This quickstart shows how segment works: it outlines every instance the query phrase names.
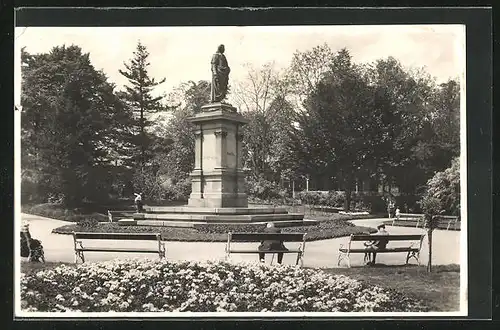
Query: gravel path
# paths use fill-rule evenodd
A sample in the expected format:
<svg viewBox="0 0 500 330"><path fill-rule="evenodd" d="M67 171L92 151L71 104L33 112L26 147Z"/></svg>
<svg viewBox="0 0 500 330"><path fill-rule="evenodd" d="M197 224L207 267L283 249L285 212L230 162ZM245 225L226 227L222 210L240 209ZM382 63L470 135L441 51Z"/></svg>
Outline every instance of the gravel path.
<svg viewBox="0 0 500 330"><path fill-rule="evenodd" d="M74 262L73 239L71 235L52 234L52 229L71 223L27 214L21 214L22 219L30 222L30 231L33 237L41 240L43 244L47 261ZM225 243L183 242L166 242L167 258L175 260L201 260L220 259L224 258ZM348 237L309 242L306 245L304 260L304 266L330 268L337 267L337 252L340 245L347 243ZM460 231L435 230L433 238L433 264L460 264ZM154 254L104 253L86 253L86 261L102 261L117 258L155 258ZM377 262L389 265L399 265L404 264L406 255L402 253L387 253L377 255ZM407 234L422 233L424 229L416 228L387 226L386 230L391 234ZM104 244L119 247L124 247L130 244L137 244L137 246L146 246L157 243L151 242L112 241L103 242L99 241L95 244ZM374 227L386 219L366 219L352 221L355 225ZM351 266L362 265L363 254L351 255ZM257 260L258 255L233 255L232 260ZM427 240L424 239L421 255L421 264L427 264ZM284 257L284 263L295 263L295 256L291 254ZM255 247L256 243L242 243L241 246ZM391 246L398 242L390 242Z"/></svg>

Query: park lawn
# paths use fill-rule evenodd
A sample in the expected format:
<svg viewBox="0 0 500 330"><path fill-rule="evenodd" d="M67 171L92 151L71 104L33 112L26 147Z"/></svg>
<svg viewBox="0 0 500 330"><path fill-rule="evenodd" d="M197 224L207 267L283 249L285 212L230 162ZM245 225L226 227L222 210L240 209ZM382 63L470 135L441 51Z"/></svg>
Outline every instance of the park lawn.
<svg viewBox="0 0 500 330"><path fill-rule="evenodd" d="M163 241L211 242L223 242L227 241L227 234L229 231L250 232L261 232L265 225L224 225L220 224L198 225L193 228L171 227L143 226L121 226L116 223L99 223L92 226L82 226L78 224L71 224L53 229L52 233L65 234L71 234L74 232L100 232L133 233L143 232L150 233L161 233ZM282 232L290 232L307 233L306 240L311 241L321 240L348 236L352 234L372 233L376 231L374 228L357 226L343 219L332 219L320 221L318 225L297 226L282 228Z"/></svg>
<svg viewBox="0 0 500 330"><path fill-rule="evenodd" d="M57 262L53 262L49 261L44 263L35 262L21 261L21 273L25 273L23 274L28 275L35 273L42 270L51 269L61 265L70 266L76 266L76 264L74 263Z"/></svg>
<svg viewBox="0 0 500 330"><path fill-rule="evenodd" d="M430 307L430 311L442 312L459 311L460 305L460 269L459 265L444 265L433 266L433 273L428 273L425 266L393 266L377 265L373 267L368 267L364 266L348 268L337 268L323 269L325 272L336 275L345 275L358 280L363 281L371 285L375 285L393 290L405 296L422 300L426 305Z"/></svg>
<svg viewBox="0 0 500 330"><path fill-rule="evenodd" d="M390 266L378 265L374 267L331 268L318 270L335 275L344 275L356 280L362 281L369 285L378 286L393 291L401 300L404 297L420 300L433 312L443 312L458 311L460 307L459 299L460 291L460 269L458 265L453 265L433 266L433 273L428 273L425 266ZM45 269L52 269L63 264L70 267L76 267L73 263L50 262L46 263L37 263L21 262L21 270L24 274L29 275Z"/></svg>
<svg viewBox="0 0 500 330"><path fill-rule="evenodd" d="M64 221L75 222L92 219L99 221L108 221L107 210L117 210L126 212L132 214L135 212L134 200L124 199L120 199L118 200L110 201L106 204L88 203L84 203L80 206L76 208L68 208L58 203L52 203L30 204L22 205L22 212L25 213ZM155 205L162 206L176 206L183 205L183 202L162 201L155 203Z"/></svg>

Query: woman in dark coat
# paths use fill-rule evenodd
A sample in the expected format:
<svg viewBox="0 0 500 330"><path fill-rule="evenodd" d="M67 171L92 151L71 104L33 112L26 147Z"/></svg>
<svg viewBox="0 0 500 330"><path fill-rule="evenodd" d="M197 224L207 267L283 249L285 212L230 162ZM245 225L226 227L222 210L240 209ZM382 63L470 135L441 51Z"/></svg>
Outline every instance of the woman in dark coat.
<svg viewBox="0 0 500 330"><path fill-rule="evenodd" d="M261 242L260 246L258 247L259 251L279 251L279 250L284 251L288 251L288 249L284 246L282 241L276 240L266 240ZM272 233L280 233L281 231L280 229L275 227L273 222L269 222L263 232ZM279 252L277 260L278 264L281 264L284 254L283 252ZM261 262L265 262L265 252L259 252L259 258Z"/></svg>
<svg viewBox="0 0 500 330"><path fill-rule="evenodd" d="M21 231L21 257L25 257L25 258L29 257L29 261L34 262L38 262L42 261L45 262L44 253L43 247L40 240L32 238L30 233L28 224L23 224Z"/></svg>

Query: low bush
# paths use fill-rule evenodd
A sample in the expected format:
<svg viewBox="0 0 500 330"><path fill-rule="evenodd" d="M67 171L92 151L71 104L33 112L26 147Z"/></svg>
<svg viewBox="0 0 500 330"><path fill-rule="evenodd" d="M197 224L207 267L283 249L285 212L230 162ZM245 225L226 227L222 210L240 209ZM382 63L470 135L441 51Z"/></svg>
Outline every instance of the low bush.
<svg viewBox="0 0 500 330"><path fill-rule="evenodd" d="M164 260L117 260L109 262L83 264L73 267L63 265L28 275L21 274L21 306L26 311L57 312L77 311L82 312L187 312L284 312L413 312L428 311L421 301L403 296L377 286L369 285L342 275L331 275L317 269L305 269L294 266L276 266L254 263L230 263L218 261L200 262L172 261Z"/></svg>
<svg viewBox="0 0 500 330"><path fill-rule="evenodd" d="M226 234L229 232L259 232L263 231L266 226L265 224L240 224L242 225L234 224L195 224L194 227L197 231L204 233L219 234Z"/></svg>
<svg viewBox="0 0 500 330"><path fill-rule="evenodd" d="M248 195L256 200L261 201L267 201L272 203L276 201L282 201L282 199L286 198L287 193L286 190L280 189L279 185L273 182L269 181L262 177L256 178L249 177L246 181L247 187L247 191Z"/></svg>
<svg viewBox="0 0 500 330"><path fill-rule="evenodd" d="M167 183L162 186L163 190L163 194L162 199L170 201L187 201L191 193L192 187L190 177L185 179L181 180L174 183Z"/></svg>
<svg viewBox="0 0 500 330"><path fill-rule="evenodd" d="M296 194L296 196L303 204L314 205L320 205L332 207L342 207L344 202L345 196L344 192L340 192L332 191L328 192L316 191L303 191Z"/></svg>
<svg viewBox="0 0 500 330"><path fill-rule="evenodd" d="M97 227L99 223L97 219L93 218L89 218L84 216L81 216L80 220L77 221L77 225L85 229L91 228L95 228Z"/></svg>

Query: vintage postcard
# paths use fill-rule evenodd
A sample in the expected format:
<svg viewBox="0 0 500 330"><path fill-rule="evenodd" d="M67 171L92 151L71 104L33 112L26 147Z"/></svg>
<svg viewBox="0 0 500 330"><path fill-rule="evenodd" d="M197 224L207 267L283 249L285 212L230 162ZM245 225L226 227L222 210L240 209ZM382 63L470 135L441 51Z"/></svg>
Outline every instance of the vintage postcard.
<svg viewBox="0 0 500 330"><path fill-rule="evenodd" d="M465 25L357 25L105 27L39 27L21 26L15 27L16 185L15 314L22 317L223 316L467 316L467 246L465 98Z"/></svg>

